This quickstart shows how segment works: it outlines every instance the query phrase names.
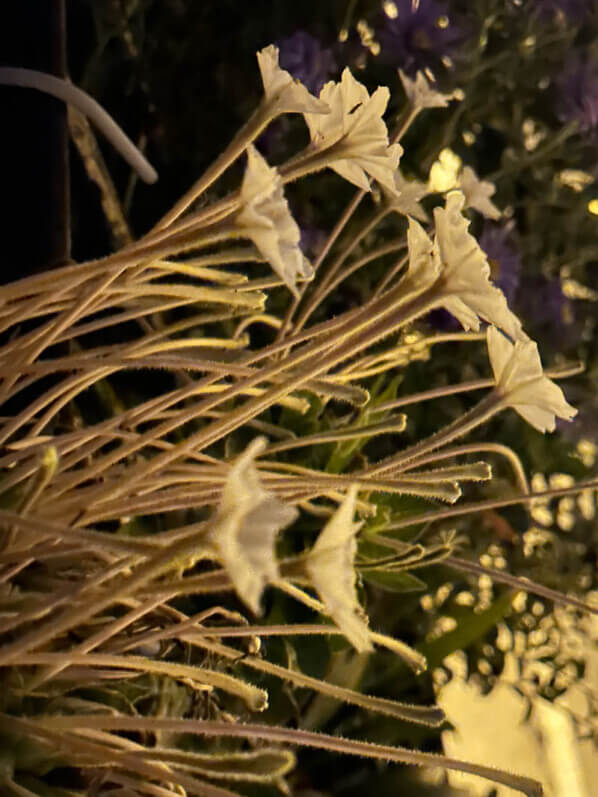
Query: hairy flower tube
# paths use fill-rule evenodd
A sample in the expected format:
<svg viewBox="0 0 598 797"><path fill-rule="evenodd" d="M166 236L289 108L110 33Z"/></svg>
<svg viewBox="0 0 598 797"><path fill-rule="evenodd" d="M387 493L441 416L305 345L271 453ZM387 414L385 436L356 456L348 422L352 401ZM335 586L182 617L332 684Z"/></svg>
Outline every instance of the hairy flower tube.
<svg viewBox="0 0 598 797"><path fill-rule="evenodd" d="M390 190L394 190L394 176L402 151L398 144L389 145L387 128L382 118L389 100L389 89L381 86L370 96L365 86L356 80L349 69L345 67L340 83L329 82L324 85L319 98L331 108L331 113L327 115L306 113L305 118L310 131L312 145L320 151L335 146L327 165L348 181L366 191L370 190L368 175Z"/></svg>
<svg viewBox="0 0 598 797"><path fill-rule="evenodd" d="M254 460L266 447L265 438L257 438L247 448L232 467L223 489L210 537L211 541L239 596L255 614L260 614L260 599L265 585L278 579L278 566L275 556L275 539L279 531L292 523L298 514L295 508L280 501L262 488Z"/></svg>
<svg viewBox="0 0 598 797"><path fill-rule="evenodd" d="M464 194L466 206L476 210L489 219L496 220L500 218L501 212L490 199L494 194L496 189L492 182L480 179L471 167L465 166L459 176L459 187Z"/></svg>
<svg viewBox="0 0 598 797"><path fill-rule="evenodd" d="M578 411L567 403L562 390L544 374L536 342L529 340L519 340L512 344L493 325L487 329L487 341L489 356L496 383L497 390L502 394L504 405L513 408L529 423L540 432L554 431L556 417L571 421Z"/></svg>

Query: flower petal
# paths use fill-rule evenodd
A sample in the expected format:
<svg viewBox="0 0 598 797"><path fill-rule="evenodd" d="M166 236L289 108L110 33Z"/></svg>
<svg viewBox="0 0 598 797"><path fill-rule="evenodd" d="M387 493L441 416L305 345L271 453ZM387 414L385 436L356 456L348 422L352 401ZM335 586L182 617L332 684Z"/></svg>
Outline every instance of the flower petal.
<svg viewBox="0 0 598 797"><path fill-rule="evenodd" d="M269 45L257 53L258 63L262 79L266 100L275 104L276 110L280 113L302 113L325 114L330 110L326 103L310 94L306 87L301 83L293 78L290 73L279 66L279 49L274 45Z"/></svg>
<svg viewBox="0 0 598 797"><path fill-rule="evenodd" d="M264 257L293 293L297 294L296 284L298 277L310 278L313 274L311 267L299 247L300 231L290 212L283 190L282 181L276 169L268 166L265 160L252 145L247 148L247 166L241 189L242 210L238 214L234 223L243 230L243 234L252 240Z"/></svg>
<svg viewBox="0 0 598 797"><path fill-rule="evenodd" d="M385 87L380 87L370 96L366 88L354 78L348 67L343 71L340 83L327 82L319 95L331 108L330 114L317 116L307 113L305 117L313 146L321 150L337 146L339 154L338 161L331 158L328 165L342 176L365 190L369 190L366 175L372 177L390 190L394 188L394 175L403 149L398 145L389 145L387 128L382 118L389 100L389 90Z"/></svg>
<svg viewBox="0 0 598 797"><path fill-rule="evenodd" d="M489 355L495 378L497 390L502 394L505 405L513 408L529 423L540 432L554 431L556 416L569 421L577 414L577 410L567 403L562 390L557 385L544 375L536 342L528 339L516 341L513 345L496 328L491 326L487 332L487 342Z"/></svg>
<svg viewBox="0 0 598 797"><path fill-rule="evenodd" d="M465 165L459 177L459 186L465 197L465 205L476 210L486 217L495 220L501 218L501 212L489 198L494 195L496 189L492 182L483 180L479 178L471 167Z"/></svg>
<svg viewBox="0 0 598 797"><path fill-rule="evenodd" d="M283 503L263 489L254 460L266 447L266 438L255 438L232 467L225 483L210 536L211 541L239 596L255 614L260 614L260 598L265 586L278 578L278 567L274 547L277 533L294 521L298 514L296 509Z"/></svg>
<svg viewBox="0 0 598 797"><path fill-rule="evenodd" d="M357 545L355 536L362 524L353 522L357 492L357 488L354 484L349 490L344 500L321 532L308 557L306 569L328 612L342 632L360 653L372 649L367 622L357 597L355 585L356 577L354 562Z"/></svg>
<svg viewBox="0 0 598 797"><path fill-rule="evenodd" d="M400 68L398 71L400 79L403 85L406 95L413 110L420 110L428 108L447 107L449 102L454 99L458 99L460 95L456 92L449 94L443 94L435 90L431 85L422 71L418 71L414 80L410 79Z"/></svg>

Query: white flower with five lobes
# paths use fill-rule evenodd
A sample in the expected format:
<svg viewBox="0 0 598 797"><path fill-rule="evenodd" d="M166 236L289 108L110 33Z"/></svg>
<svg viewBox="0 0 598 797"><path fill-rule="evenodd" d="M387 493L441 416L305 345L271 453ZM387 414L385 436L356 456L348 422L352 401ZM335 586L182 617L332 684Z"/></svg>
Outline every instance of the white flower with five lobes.
<svg viewBox="0 0 598 797"><path fill-rule="evenodd" d="M394 190L394 177L402 151L400 144L389 145L387 126L382 118L389 100L389 89L381 86L370 96L365 86L354 79L350 70L346 67L339 83L331 81L325 84L319 96L331 109L329 115L306 113L305 117L310 133L312 145L320 150L335 146L328 165L341 176L363 190L370 190L369 175L389 190Z"/></svg>
<svg viewBox="0 0 598 797"><path fill-rule="evenodd" d="M540 432L554 431L556 417L571 421L578 411L567 403L562 390L544 374L536 342L529 339L510 343L496 327L490 326L487 331L487 346L497 389L501 395L505 406L511 407L529 423Z"/></svg>
<svg viewBox="0 0 598 797"><path fill-rule="evenodd" d="M284 195L282 180L276 169L269 166L252 144L247 149L247 165L241 188L241 197L242 209L236 216L235 225L242 230L243 236L250 238L264 257L293 293L297 294L296 284L299 277L309 279L313 273L310 265L299 247L300 231L290 212L289 207Z"/></svg>

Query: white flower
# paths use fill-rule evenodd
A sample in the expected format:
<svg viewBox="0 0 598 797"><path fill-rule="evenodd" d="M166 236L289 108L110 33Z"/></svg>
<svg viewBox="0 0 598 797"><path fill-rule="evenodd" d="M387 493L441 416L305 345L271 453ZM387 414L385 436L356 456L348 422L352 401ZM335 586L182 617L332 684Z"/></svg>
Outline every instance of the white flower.
<svg viewBox="0 0 598 797"><path fill-rule="evenodd" d="M362 524L353 522L357 489L355 485L349 489L345 498L320 534L306 562L306 569L329 614L346 637L360 653L372 649L367 622L357 597L355 584L356 576L354 561L357 545L355 536Z"/></svg>
<svg viewBox="0 0 598 797"><path fill-rule="evenodd" d="M413 110L420 110L428 108L446 107L451 100L461 98L461 94L456 91L449 94L444 94L435 90L430 83L422 71L418 71L414 80L410 79L403 71L399 69L399 76L404 88L406 95Z"/></svg>
<svg viewBox="0 0 598 797"><path fill-rule="evenodd" d="M487 331L487 341L489 356L497 388L502 395L506 406L512 407L529 423L541 432L555 431L555 416L571 421L578 411L566 402L562 389L544 375L536 342L529 339L516 341L513 345L495 327L490 326Z"/></svg>
<svg viewBox="0 0 598 797"><path fill-rule="evenodd" d="M264 257L293 293L297 295L296 281L299 276L310 278L313 273L310 265L299 248L300 231L290 212L283 190L282 181L276 169L268 166L265 160L251 144L247 150L247 166L241 188L241 200L244 206L236 218L236 225L242 228L243 234L251 239Z"/></svg>
<svg viewBox="0 0 598 797"><path fill-rule="evenodd" d="M492 182L483 180L479 178L471 167L467 166L463 168L459 178L459 186L465 197L465 205L476 210L486 217L495 220L500 218L501 212L489 198L494 195L496 189Z"/></svg>
<svg viewBox="0 0 598 797"><path fill-rule="evenodd" d="M327 82L322 89L320 97L331 109L331 113L326 115L306 113L305 118L310 131L312 144L320 150L337 145L339 158L327 164L341 176L364 190L370 190L368 175L375 179L389 190L394 190L394 175L403 149L397 144L389 146L387 129L382 117L389 99L389 90L385 87L380 87L370 96L366 88L354 78L348 67L343 71L340 83Z"/></svg>
<svg viewBox="0 0 598 797"><path fill-rule="evenodd" d="M257 53L257 57L266 100L273 105L277 113L312 113L317 114L326 113L330 110L326 103L314 97L303 84L293 78L290 73L279 66L279 49L272 44Z"/></svg>
<svg viewBox="0 0 598 797"><path fill-rule="evenodd" d="M407 216L411 216L424 222L428 220L428 216L420 204L420 200L428 194L428 189L425 183L415 180L407 180L398 169L394 176L394 190L386 192L389 203L393 210Z"/></svg>
<svg viewBox="0 0 598 797"><path fill-rule="evenodd" d="M225 483L210 536L211 541L239 596L254 613L259 614L261 593L268 583L278 579L279 573L274 549L276 536L279 530L291 524L298 514L295 508L284 504L262 488L254 460L266 447L266 438L255 438L232 467Z"/></svg>
<svg viewBox="0 0 598 797"><path fill-rule="evenodd" d="M411 218L408 236L409 267L405 280L407 290L416 288L420 290L436 284L434 290L438 290L438 297L434 305L443 307L457 318L466 330L480 330L480 317L503 330L513 339L525 339L519 319L509 310L504 293L490 282L490 269L487 258L475 239L468 232L469 222L462 214L464 195L458 191L448 193L445 208L434 209L436 232L433 244L419 223Z"/></svg>

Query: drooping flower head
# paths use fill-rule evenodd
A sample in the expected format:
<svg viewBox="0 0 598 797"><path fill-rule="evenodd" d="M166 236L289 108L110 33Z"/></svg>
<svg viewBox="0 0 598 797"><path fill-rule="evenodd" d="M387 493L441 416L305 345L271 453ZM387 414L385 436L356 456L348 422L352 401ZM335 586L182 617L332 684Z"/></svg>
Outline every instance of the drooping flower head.
<svg viewBox="0 0 598 797"><path fill-rule="evenodd" d="M465 198L465 206L476 210L489 219L496 220L501 217L501 212L494 204L491 199L495 192L496 188L492 182L480 179L471 167L465 165L460 174L458 180L459 187Z"/></svg>
<svg viewBox="0 0 598 797"><path fill-rule="evenodd" d="M252 145L247 148L247 166L241 188L242 209L237 215L235 223L242 230L242 234L251 239L264 257L293 293L297 293L296 282L299 277L309 278L313 273L311 267L299 247L300 231L290 212L288 204L284 196L282 181L276 169L269 166L265 160Z"/></svg>
<svg viewBox="0 0 598 797"><path fill-rule="evenodd" d="M514 302L519 284L522 266L519 252L512 234L513 230L513 223L501 224L485 222L479 241L480 245L488 258L493 282L501 289L510 305Z"/></svg>
<svg viewBox="0 0 598 797"><path fill-rule="evenodd" d="M529 423L540 432L554 431L556 416L569 421L577 414L577 410L566 402L563 392L557 385L544 375L536 343L529 339L516 341L513 345L495 326L490 326L487 331L487 342L489 355L497 389L501 393L505 405L513 408Z"/></svg>
<svg viewBox="0 0 598 797"><path fill-rule="evenodd" d="M329 109L324 102L311 95L306 87L285 70L279 66L279 49L273 45L269 45L257 53L257 57L266 101L271 104L273 113L310 113L314 114L327 113Z"/></svg>
<svg viewBox="0 0 598 797"><path fill-rule="evenodd" d="M336 72L337 66L332 49L327 47L323 47L319 40L306 31L298 30L289 37L282 39L279 43L281 67L289 72L295 79L300 81L313 94L319 94L324 84Z"/></svg>
<svg viewBox="0 0 598 797"><path fill-rule="evenodd" d="M306 569L312 583L322 600L329 614L346 637L360 653L372 649L366 617L359 603L356 591L356 574L354 562L357 547L356 534L362 524L353 522L358 487L352 485L343 501L322 531L307 558Z"/></svg>
<svg viewBox="0 0 598 797"><path fill-rule="evenodd" d="M298 515L296 508L285 504L263 489L254 461L266 446L265 438L256 438L237 460L231 469L224 486L210 535L211 541L239 596L256 615L260 613L260 599L265 586L278 578L278 566L275 555L275 540L279 531L292 523Z"/></svg>
<svg viewBox="0 0 598 797"><path fill-rule="evenodd" d="M452 313L466 330L480 330L480 318L493 324L507 333L514 340L525 337L519 320L509 308L504 293L490 281L490 267L486 256L473 236L468 232L469 222L463 215L464 197L460 191L452 191L447 195L445 207L434 209L435 237L433 242L418 222L410 217L408 235L409 265L404 284L408 290L420 292L429 288L438 295L434 304Z"/></svg>
<svg viewBox="0 0 598 797"><path fill-rule="evenodd" d="M306 113L305 118L310 131L311 140L314 147L322 150L337 144L339 158L329 163L330 167L340 175L360 188L370 190L368 175L390 190L394 189L394 176L402 150L398 144L389 146L388 131L382 118L389 100L389 89L381 86L370 96L365 86L356 80L349 69L345 67L340 83L329 82L321 89L320 98L332 111L327 115Z"/></svg>
<svg viewBox="0 0 598 797"><path fill-rule="evenodd" d="M449 12L449 4L440 0L394 0L394 2L385 4L385 13L381 14L376 29L376 37L381 47L381 58L394 66L399 67L410 74L414 74L417 70L435 66L445 56L451 56L464 39L465 33L457 24L454 18Z"/></svg>
<svg viewBox="0 0 598 797"><path fill-rule="evenodd" d="M389 205L395 211L403 215L411 216L423 222L428 221L428 215L419 202L429 193L428 186L424 183L415 179L406 179L398 168L394 178L394 191L385 191Z"/></svg>
<svg viewBox="0 0 598 797"><path fill-rule="evenodd" d="M417 110L422 110L428 108L442 108L447 107L449 102L461 96L458 92L454 92L447 94L438 91L435 86L426 76L423 72L418 71L413 80L402 71L399 68L398 73L406 95L412 109Z"/></svg>
<svg viewBox="0 0 598 797"><path fill-rule="evenodd" d="M598 129L598 63L588 58L583 59L574 54L565 64L556 81L557 97L557 113L561 122L566 123L577 122L580 131L595 133Z"/></svg>

